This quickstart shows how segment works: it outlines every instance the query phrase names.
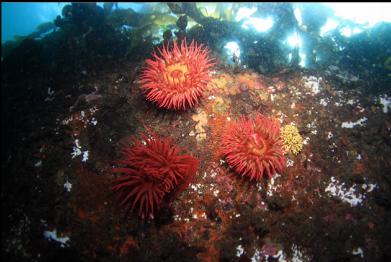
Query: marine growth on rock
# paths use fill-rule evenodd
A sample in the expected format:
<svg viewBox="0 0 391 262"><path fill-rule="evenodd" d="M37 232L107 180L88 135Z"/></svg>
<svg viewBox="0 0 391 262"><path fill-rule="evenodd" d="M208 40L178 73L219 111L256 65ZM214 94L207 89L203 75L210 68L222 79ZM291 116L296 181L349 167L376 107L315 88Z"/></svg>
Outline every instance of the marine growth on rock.
<svg viewBox="0 0 391 262"><path fill-rule="evenodd" d="M292 125L285 125L281 130L281 135L283 140L284 148L286 151L296 155L302 150L303 144L303 139L300 134L296 126Z"/></svg>

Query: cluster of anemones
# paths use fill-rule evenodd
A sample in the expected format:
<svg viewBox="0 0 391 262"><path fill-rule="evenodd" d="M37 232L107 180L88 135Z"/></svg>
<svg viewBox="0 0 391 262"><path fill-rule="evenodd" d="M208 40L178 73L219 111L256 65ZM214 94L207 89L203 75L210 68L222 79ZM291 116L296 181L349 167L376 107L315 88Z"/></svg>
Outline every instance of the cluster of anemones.
<svg viewBox="0 0 391 262"><path fill-rule="evenodd" d="M212 59L208 57L208 48L203 48L203 44L199 45L193 40L188 47L186 43L186 39L184 39L179 47L175 40L171 51L167 45L158 50L159 56L155 51L153 54L153 59L147 59L146 62L147 65L143 71L140 78L141 88L149 101L156 103L161 108L178 110L190 108L197 104L210 79L210 68L215 64Z"/></svg>
<svg viewBox="0 0 391 262"><path fill-rule="evenodd" d="M121 152L123 157L118 163L121 167L114 168L112 172L123 174L114 181L113 190L118 191L120 198L120 204L126 206L128 211L137 209L140 216L147 219L153 217L162 206L172 201L174 197L186 188L194 176L198 168L199 162L197 159L189 155L180 154L180 149L173 145L171 139L167 138L162 138L150 132L149 136L144 134L141 135L142 141L134 139L134 145L130 147L123 147Z"/></svg>
<svg viewBox="0 0 391 262"><path fill-rule="evenodd" d="M230 122L227 126L222 139L222 151L230 167L234 169L238 173L253 180L259 181L265 173L269 177L278 172L282 172L285 166L286 158L285 160L280 133L280 125L278 120L257 114L254 119L251 118L247 120L243 115L240 120Z"/></svg>
<svg viewBox="0 0 391 262"><path fill-rule="evenodd" d="M123 174L114 181L113 190L117 191L120 197L121 204L127 207L128 211L135 210L143 218L153 217L159 209L173 200L175 196L187 187L196 173L199 163L197 159L189 155L180 154L180 150L175 146L169 138L162 138L151 132L141 135L141 141L134 139L133 146L123 147L121 152L123 156L122 160L118 161L119 167L114 168L113 172ZM285 167L286 163L284 148L295 154L302 149L302 139L297 130L294 126L287 126L280 130L280 124L277 119L266 117L257 113L255 117L247 119L243 115L240 120L228 122L222 137L221 149L230 167L242 176L247 177L251 180L259 181L264 175L271 177L276 173L281 173ZM153 59L146 60L147 66L142 73L140 79L141 87L147 99L166 109L186 109L194 106L198 102L210 79L210 69L214 64L213 60L208 57L208 49L194 42L187 46L185 39L180 46L174 41L172 50L163 45L162 49L158 49L159 54L153 53Z"/></svg>
<svg viewBox="0 0 391 262"><path fill-rule="evenodd" d="M295 126L291 124L284 126L281 130L281 136L283 140L284 149L288 152L292 153L292 154L296 155L302 150L303 144L303 139L300 134L296 126Z"/></svg>

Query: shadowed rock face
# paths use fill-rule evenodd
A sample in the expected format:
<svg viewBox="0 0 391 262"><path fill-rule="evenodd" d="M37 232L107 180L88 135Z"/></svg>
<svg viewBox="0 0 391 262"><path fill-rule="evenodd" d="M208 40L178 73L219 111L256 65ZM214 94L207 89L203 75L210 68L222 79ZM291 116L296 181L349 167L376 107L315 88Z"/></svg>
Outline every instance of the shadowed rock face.
<svg viewBox="0 0 391 262"><path fill-rule="evenodd" d="M346 41L337 39L347 47L329 60L337 61L343 56L340 64L309 69L274 63L276 57L282 57L276 38L265 40L244 32L231 21L221 21L197 14L193 17L206 24L186 31L186 36L207 45L218 62L205 91L204 98L193 110L178 113L159 109L144 100L139 83L140 69L153 49L153 42L146 38L134 49L128 49L129 42L133 41L108 23L97 31L95 25L103 25L96 5L69 5L61 18L62 27L40 39L26 39L2 60L2 165L1 169L2 257L9 261L41 260L50 261L58 259L84 261L98 260L177 261L228 261L278 258L324 261L350 260L387 261L390 256L390 165L391 145L389 133L391 128L388 86L384 78L377 78L383 72L384 48L389 41L389 25L381 25L369 32ZM164 136L171 136L176 144L201 161L198 170L187 188L187 181L166 197L171 207L162 209L153 221L144 222L134 213L126 218L111 189L114 177L111 171L115 160L119 158L118 148L130 136L144 131L144 125ZM253 116L258 113L278 118L283 126L294 122L303 140L303 148L297 155L286 153L287 167L283 172L256 182L238 176L229 166L221 152L221 139L227 125L240 115ZM242 50L251 68L263 67L261 74L247 68L227 66L218 54L235 31L239 32ZM259 137L250 135L247 146L256 155L262 154L263 142ZM44 232L56 232L59 240L70 239L64 247L53 238L45 237ZM81 8L77 19L71 18L72 8ZM190 24L191 15L178 11L181 16L186 15ZM286 12L273 5L274 12ZM183 75L173 70L174 77L179 78Z"/></svg>

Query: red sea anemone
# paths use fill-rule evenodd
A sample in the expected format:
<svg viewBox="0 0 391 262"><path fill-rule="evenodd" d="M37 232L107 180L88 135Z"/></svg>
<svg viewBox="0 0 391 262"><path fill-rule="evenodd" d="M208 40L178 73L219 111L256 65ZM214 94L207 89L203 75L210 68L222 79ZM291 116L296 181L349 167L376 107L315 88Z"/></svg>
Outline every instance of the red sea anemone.
<svg viewBox="0 0 391 262"><path fill-rule="evenodd" d="M127 207L127 211L137 209L140 216L146 219L153 217L160 208L173 200L175 196L184 190L192 180L198 168L199 162L197 159L189 155L181 155L179 149L173 145L170 138L161 138L156 135L150 134L149 135L141 134L142 142L135 139L133 147L123 147L121 152L124 157L118 162L122 167L113 168L113 173L122 173L121 177L115 179L113 189L118 192L121 200L120 204Z"/></svg>
<svg viewBox="0 0 391 262"><path fill-rule="evenodd" d="M175 40L173 48L170 52L168 46L163 45L162 49L158 49L159 54L153 53L153 60L147 58L146 62L147 66L142 73L140 79L141 88L149 101L155 102L159 107L167 109L186 109L194 106L202 95L210 79L210 68L215 64L212 59L208 58L208 49L192 41L188 47L184 38L180 46L180 48Z"/></svg>
<svg viewBox="0 0 391 262"><path fill-rule="evenodd" d="M257 114L254 120L251 117L248 121L243 115L240 121L234 121L228 124L222 139L222 151L225 156L228 163L236 172L253 180L259 181L265 173L270 177L277 172L281 172L285 166L285 161L284 152L282 146L282 140L279 133L280 125L276 119L271 119Z"/></svg>

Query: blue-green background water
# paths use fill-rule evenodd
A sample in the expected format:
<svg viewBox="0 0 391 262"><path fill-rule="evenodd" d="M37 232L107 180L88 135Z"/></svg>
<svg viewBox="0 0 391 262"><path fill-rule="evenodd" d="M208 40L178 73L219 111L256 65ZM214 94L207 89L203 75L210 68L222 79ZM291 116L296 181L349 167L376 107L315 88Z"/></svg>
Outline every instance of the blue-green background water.
<svg viewBox="0 0 391 262"><path fill-rule="evenodd" d="M317 3L313 4L301 3L292 3L294 14L294 19L299 28L292 27L292 24L280 29L279 41L286 45L287 50L297 48L300 59L300 65L304 67L310 67L309 57L312 56L314 41L314 37L324 41L327 37L335 42L334 36L339 36L343 42L359 34L364 34L383 23L391 23L391 16L389 11L391 7L390 3L360 3L356 4L344 3ZM2 43L23 36L27 36L36 30L39 25L49 22L53 22L56 17L61 14L63 7L70 3L2 3ZM273 8L269 8L267 4L261 7L257 4L221 3L198 3L197 5L204 15L215 18L219 15L221 20L234 21L240 23L243 31L253 31L254 35L261 34L267 36L271 32L277 21L287 14L280 13ZM162 3L116 3L112 10L130 8L136 12L147 14L167 13L167 6ZM243 47L234 38L220 44L225 46L227 55L231 56L234 52L240 59ZM163 30L159 29L155 31L151 30L151 35L162 37ZM325 60L324 56L329 55L318 52L316 60ZM229 17L222 18L220 14L227 13L228 9L232 11ZM170 24L162 22L158 26L169 28ZM286 52L291 61L293 52ZM104 3L98 3L100 7L104 8ZM343 46L337 47L342 50Z"/></svg>
<svg viewBox="0 0 391 262"><path fill-rule="evenodd" d="M58 3L22 3L2 3L2 34L1 32L2 43L8 40L12 40L15 35L27 35L33 32L39 24L55 20L57 15L60 15L63 7L68 4L68 2ZM118 7L125 8L131 8L137 11L141 10L144 4L140 3L119 3ZM103 6L103 3L98 3L98 5Z"/></svg>

